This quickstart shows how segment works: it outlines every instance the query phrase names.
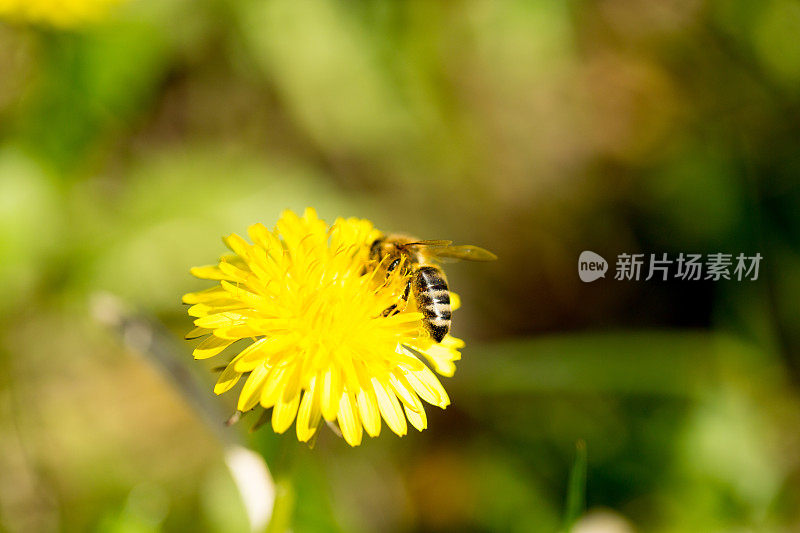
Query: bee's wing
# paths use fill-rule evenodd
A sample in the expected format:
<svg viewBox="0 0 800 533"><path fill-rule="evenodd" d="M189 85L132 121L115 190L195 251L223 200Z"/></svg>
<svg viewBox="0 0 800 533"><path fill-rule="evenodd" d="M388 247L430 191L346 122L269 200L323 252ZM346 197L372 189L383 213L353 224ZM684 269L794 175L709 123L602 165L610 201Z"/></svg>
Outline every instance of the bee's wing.
<svg viewBox="0 0 800 533"><path fill-rule="evenodd" d="M450 240L419 240L421 241L416 241L405 244L405 246L411 246L434 247L440 247L449 246L454 241Z"/></svg>
<svg viewBox="0 0 800 533"><path fill-rule="evenodd" d="M497 259L496 255L482 248L471 245L461 245L457 246L446 246L439 248L438 247L427 250L431 255L438 259L450 259L476 261L492 261Z"/></svg>

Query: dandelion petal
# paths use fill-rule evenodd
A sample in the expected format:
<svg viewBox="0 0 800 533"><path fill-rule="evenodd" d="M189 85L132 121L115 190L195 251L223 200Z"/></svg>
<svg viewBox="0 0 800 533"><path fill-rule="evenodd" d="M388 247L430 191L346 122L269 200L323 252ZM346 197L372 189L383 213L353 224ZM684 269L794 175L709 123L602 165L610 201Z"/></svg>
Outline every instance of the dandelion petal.
<svg viewBox="0 0 800 533"><path fill-rule="evenodd" d="M272 424L273 430L277 433L284 433L291 425L297 412L300 398L299 392L287 402L280 401L273 407L272 420Z"/></svg>

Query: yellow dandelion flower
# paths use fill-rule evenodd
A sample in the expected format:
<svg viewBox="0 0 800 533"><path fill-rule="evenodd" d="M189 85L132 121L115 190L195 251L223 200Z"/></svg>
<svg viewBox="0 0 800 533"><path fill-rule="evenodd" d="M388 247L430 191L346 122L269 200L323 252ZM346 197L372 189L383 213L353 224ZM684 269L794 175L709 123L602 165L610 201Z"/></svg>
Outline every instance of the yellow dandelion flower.
<svg viewBox="0 0 800 533"><path fill-rule="evenodd" d="M0 0L0 19L6 19L37 24L47 24L61 28L74 27L89 22L98 20L106 16L110 8L120 3L124 0Z"/></svg>
<svg viewBox="0 0 800 533"><path fill-rule="evenodd" d="M223 239L233 253L222 257L218 265L192 268L192 274L200 278L219 281L217 286L183 296L196 327L186 338L205 337L193 352L197 360L215 356L241 339L253 341L229 361L213 389L218 395L231 389L245 376L238 400L238 409L245 412L257 407L270 408L273 431L283 433L296 421L297 439L308 442L323 421L337 422L344 439L352 446L360 444L364 430L370 437L379 435L383 419L393 432L401 436L407 433L407 421L420 432L428 426L423 401L444 409L449 403L448 395L427 363L439 374L452 376L463 342L449 335L439 344L429 337L422 324L422 316L412 299L400 312L385 317L383 312L402 298L409 276L398 267L388 276L376 274L377 268L369 268L369 244L380 234L369 221L360 219L339 219L330 227L308 208L302 218L287 210L272 231L260 223L249 227L248 234L253 244L235 234ZM459 304L454 294L453 309Z"/></svg>

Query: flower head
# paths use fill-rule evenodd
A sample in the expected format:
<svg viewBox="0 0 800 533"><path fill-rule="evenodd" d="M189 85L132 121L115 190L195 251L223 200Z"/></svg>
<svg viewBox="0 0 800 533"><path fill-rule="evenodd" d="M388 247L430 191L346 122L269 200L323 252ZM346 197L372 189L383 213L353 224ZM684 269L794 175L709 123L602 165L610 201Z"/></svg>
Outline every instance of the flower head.
<svg viewBox="0 0 800 533"><path fill-rule="evenodd" d="M62 28L79 26L84 23L97 20L105 16L111 7L122 2L124 0L0 0L0 19L5 18L15 21L21 21L33 23L43 23Z"/></svg>
<svg viewBox="0 0 800 533"><path fill-rule="evenodd" d="M343 436L350 445L359 445L364 431L372 437L380 433L382 417L390 429L402 437L407 431L407 421L420 431L428 426L422 401L444 408L449 404L448 395L424 359L441 375L452 376L463 342L449 335L439 344L426 335L413 295L403 310L388 317L382 312L401 300L409 278L397 268L390 275L382 274L368 258L369 244L380 234L367 219L339 219L330 227L308 208L302 218L287 210L272 231L260 223L249 227L248 234L253 244L235 234L223 239L233 254L223 256L218 265L192 268L195 277L219 281L217 286L183 296L197 327L186 338L205 337L193 352L197 360L215 356L241 339L253 341L232 358L223 370L214 389L217 395L229 390L246 375L239 397L238 410L247 411L259 406L272 410L272 428L279 433L285 432L296 418L297 439L308 442L323 420L337 422Z"/></svg>

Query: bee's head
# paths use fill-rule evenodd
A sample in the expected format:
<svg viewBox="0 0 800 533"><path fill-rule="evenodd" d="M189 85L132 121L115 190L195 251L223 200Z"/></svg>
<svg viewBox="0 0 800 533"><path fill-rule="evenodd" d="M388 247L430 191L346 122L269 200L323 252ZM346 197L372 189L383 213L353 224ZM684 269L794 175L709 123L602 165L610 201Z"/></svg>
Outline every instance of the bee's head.
<svg viewBox="0 0 800 533"><path fill-rule="evenodd" d="M370 246L369 257L372 261L378 262L382 259L384 247L385 240L384 236L374 240Z"/></svg>
<svg viewBox="0 0 800 533"><path fill-rule="evenodd" d="M374 240L370 246L369 258L374 261L379 262L388 256L394 258L408 254L408 249L405 245L414 240L404 235L391 234L387 236L382 236Z"/></svg>

